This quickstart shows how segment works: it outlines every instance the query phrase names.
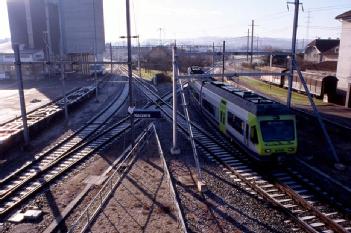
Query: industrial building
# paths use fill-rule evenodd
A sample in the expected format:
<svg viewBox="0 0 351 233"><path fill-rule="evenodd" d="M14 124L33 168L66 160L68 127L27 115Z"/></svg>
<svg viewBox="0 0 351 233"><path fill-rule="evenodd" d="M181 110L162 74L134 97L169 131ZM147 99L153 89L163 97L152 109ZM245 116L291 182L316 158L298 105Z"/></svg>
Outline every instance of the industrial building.
<svg viewBox="0 0 351 233"><path fill-rule="evenodd" d="M19 43L24 50L39 51L43 51L45 55L45 59L57 59L60 54L60 36L62 27L63 50L66 59L75 60L82 59L86 61L92 61L96 52L98 59L102 59L105 46L103 12L103 0L77 0L73 1L69 0L7 0L8 12L12 43ZM71 67L79 71L87 72L87 67ZM60 18L62 24L60 26Z"/></svg>

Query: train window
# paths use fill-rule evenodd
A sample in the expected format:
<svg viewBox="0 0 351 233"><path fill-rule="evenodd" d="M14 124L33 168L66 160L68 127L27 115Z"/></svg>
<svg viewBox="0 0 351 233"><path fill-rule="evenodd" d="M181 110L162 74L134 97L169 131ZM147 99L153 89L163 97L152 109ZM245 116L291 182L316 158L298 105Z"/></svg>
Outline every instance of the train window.
<svg viewBox="0 0 351 233"><path fill-rule="evenodd" d="M194 98L198 100L199 100L199 95L194 89L193 94Z"/></svg>
<svg viewBox="0 0 351 233"><path fill-rule="evenodd" d="M295 138L295 131L294 124L293 120L270 120L268 121L261 121L260 123L262 134L263 139L265 142L276 141L287 141L294 140Z"/></svg>
<svg viewBox="0 0 351 233"><path fill-rule="evenodd" d="M228 124L238 132L241 134L243 134L244 126L244 122L240 118L236 116L232 113L228 111L227 120Z"/></svg>
<svg viewBox="0 0 351 233"><path fill-rule="evenodd" d="M204 98L202 101L203 108L207 110L210 114L214 116L215 114L215 110L213 105L206 100Z"/></svg>
<svg viewBox="0 0 351 233"><path fill-rule="evenodd" d="M256 126L252 126L250 130L250 139L253 144L258 144L258 139Z"/></svg>
<svg viewBox="0 0 351 233"><path fill-rule="evenodd" d="M249 127L247 123L246 125L246 141L248 141L249 129Z"/></svg>

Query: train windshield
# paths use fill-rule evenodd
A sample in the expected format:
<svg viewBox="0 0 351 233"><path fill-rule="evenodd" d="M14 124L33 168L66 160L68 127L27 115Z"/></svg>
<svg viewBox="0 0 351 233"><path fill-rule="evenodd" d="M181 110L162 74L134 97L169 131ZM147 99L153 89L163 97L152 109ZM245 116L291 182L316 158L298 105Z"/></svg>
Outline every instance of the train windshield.
<svg viewBox="0 0 351 233"><path fill-rule="evenodd" d="M263 140L263 141L267 142L276 141L290 141L295 139L294 124L293 120L272 120L270 121L261 121L260 124Z"/></svg>

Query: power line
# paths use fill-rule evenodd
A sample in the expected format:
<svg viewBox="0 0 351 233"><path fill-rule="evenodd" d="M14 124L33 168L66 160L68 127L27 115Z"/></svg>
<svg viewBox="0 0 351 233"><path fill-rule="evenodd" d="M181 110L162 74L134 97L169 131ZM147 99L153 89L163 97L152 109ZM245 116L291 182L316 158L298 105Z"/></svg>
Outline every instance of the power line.
<svg viewBox="0 0 351 233"><path fill-rule="evenodd" d="M306 26L306 33L305 38L303 41L303 49L305 46L305 40L306 39L307 40L309 40L309 32L311 20L311 11L309 10L308 10L307 14L308 13L307 17Z"/></svg>

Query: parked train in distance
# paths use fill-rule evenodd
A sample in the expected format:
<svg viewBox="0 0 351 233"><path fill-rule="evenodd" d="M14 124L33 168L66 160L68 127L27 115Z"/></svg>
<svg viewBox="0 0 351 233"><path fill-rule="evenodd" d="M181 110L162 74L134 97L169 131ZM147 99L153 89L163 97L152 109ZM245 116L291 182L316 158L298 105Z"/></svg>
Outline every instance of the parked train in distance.
<svg viewBox="0 0 351 233"><path fill-rule="evenodd" d="M296 154L297 148L297 141L296 122L295 117L287 107L279 103L273 101L249 91L242 90L221 82L215 81L190 81L190 91L194 99L201 108L202 113L213 123L218 126L220 131L237 142L248 154L257 160L262 161L280 161L288 159L290 155Z"/></svg>

